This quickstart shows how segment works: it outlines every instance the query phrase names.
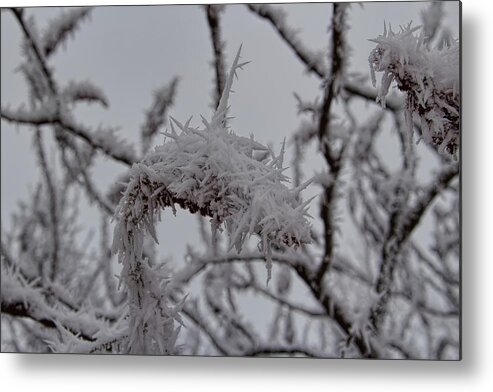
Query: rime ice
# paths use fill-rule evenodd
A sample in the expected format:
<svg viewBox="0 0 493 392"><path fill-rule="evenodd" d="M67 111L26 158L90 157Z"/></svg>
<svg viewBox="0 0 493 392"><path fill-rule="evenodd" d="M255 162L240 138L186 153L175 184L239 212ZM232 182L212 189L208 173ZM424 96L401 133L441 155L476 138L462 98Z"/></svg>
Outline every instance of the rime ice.
<svg viewBox="0 0 493 392"><path fill-rule="evenodd" d="M192 213L199 213L210 218L213 238L218 230L226 230L229 236L230 246L240 252L245 241L254 233L260 237L259 248L267 259L268 276L270 280L272 246L296 246L310 242L310 226L307 220L308 201L302 204L299 193L307 184L291 190L284 184L289 180L283 173L284 145L277 157L270 150L253 139L237 136L227 126L228 97L236 71L244 65L238 63L240 57L238 52L227 80L219 105L210 122L202 118L204 127L200 129L191 128L190 120L184 125L174 119L163 145L157 147L140 162L133 165L129 182L116 212L117 223L114 236L114 251L119 253L120 260L124 265L123 276L130 291L137 290L139 295L131 294L135 302L130 306L141 306L148 294L141 281L141 276L152 276L152 272L142 259L143 236L146 231L157 241L154 224L160 217L160 211L167 207L174 209L176 204ZM153 295L163 295L156 289ZM179 128L180 133L176 132L175 125Z"/></svg>
<svg viewBox="0 0 493 392"><path fill-rule="evenodd" d="M412 130L413 116L420 121L422 138L429 144L436 146L441 155L456 157L459 146L459 105L460 101L459 80L459 45L457 41L441 47L429 49L426 40L424 33L413 34L421 27L412 28L410 24L396 33L385 26L383 35L371 41L377 43L376 48L370 54L369 59L373 84L376 85L375 72L383 72L378 99L385 106L385 98L393 81L397 83L398 88L406 93L407 97L406 107L408 127Z"/></svg>

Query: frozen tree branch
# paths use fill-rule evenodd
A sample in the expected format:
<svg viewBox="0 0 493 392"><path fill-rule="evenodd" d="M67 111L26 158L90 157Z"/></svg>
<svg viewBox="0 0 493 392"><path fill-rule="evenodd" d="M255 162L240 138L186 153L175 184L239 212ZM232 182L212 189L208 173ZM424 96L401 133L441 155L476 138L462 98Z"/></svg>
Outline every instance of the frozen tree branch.
<svg viewBox="0 0 493 392"><path fill-rule="evenodd" d="M374 88L368 86L364 86L350 81L346 81L344 85L344 90L353 95L358 97L369 101L376 102L377 98L377 94ZM392 97L387 97L386 102L385 108L386 108L394 112L399 112L404 107L404 102L398 98Z"/></svg>
<svg viewBox="0 0 493 392"><path fill-rule="evenodd" d="M36 129L35 137L35 141L38 157L47 186L48 198L50 206L50 214L51 220L50 224L51 234L51 240L53 245L51 251L51 260L50 267L47 274L49 280L53 281L58 273L60 260L59 259L59 236L58 232L59 228L58 207L58 200L57 193L54 182L51 175L51 170L48 165L42 141L40 129Z"/></svg>
<svg viewBox="0 0 493 392"><path fill-rule="evenodd" d="M296 35L296 31L287 25L285 16L281 10L279 10L268 4L247 4L249 10L265 20L269 21L281 38L293 51L298 58L306 67L308 71L313 73L322 79L326 79L328 73L324 64L322 57L310 51L301 41ZM377 98L376 92L369 87L365 87L350 81L345 81L343 87L347 92L361 98L375 102ZM402 103L397 100L388 99L386 107L391 110L396 111L402 109Z"/></svg>
<svg viewBox="0 0 493 392"><path fill-rule="evenodd" d="M220 226L224 225L230 237L230 245L239 251L248 236L257 233L261 238L260 244L266 258L270 279L271 246L284 244L290 246L310 241L308 234L309 228L306 219L306 204L299 204L298 199L299 190L290 191L281 183L287 179L281 174L283 151L269 166L252 158L253 149L264 148L252 139L241 138L226 131L228 99L235 72L245 64L239 64L240 52L238 52L229 75L218 107L209 124L204 118L205 130L197 130L189 127L189 122L183 126L176 121L182 132L179 136L174 130L168 135L172 140L148 155L143 161L133 166L130 181L116 212L118 223L115 228L113 249L123 266L122 276L126 283L130 302L130 329L129 346L130 352L159 352L163 354L172 350L178 331L173 329L173 320L179 321L178 310L149 316L146 306L153 303L164 309L167 298L158 292L164 289L154 276L159 273L151 268L143 258L143 237L146 230L156 240L154 223L163 208L177 204L193 213L198 212L212 218L213 236ZM152 323L153 332L146 335L143 331L143 323ZM159 326L163 322L171 328L163 331ZM163 352L162 339L165 343Z"/></svg>
<svg viewBox="0 0 493 392"><path fill-rule="evenodd" d="M214 54L214 64L216 84L214 99L214 110L218 107L221 96L225 86L226 76L226 66L224 56L224 47L225 45L221 37L220 16L224 8L224 5L204 5L207 17Z"/></svg>
<svg viewBox="0 0 493 392"><path fill-rule="evenodd" d="M158 132L160 128L165 124L168 110L173 104L176 93L178 82L178 78L174 77L168 85L163 86L154 93L154 100L151 108L146 113L146 119L144 124L142 125L141 130L142 146L143 154L147 153L151 145L153 138Z"/></svg>
<svg viewBox="0 0 493 392"><path fill-rule="evenodd" d="M22 302L2 301L1 308L2 313L8 314L9 316L16 317L28 318L37 322L48 328L57 328L56 322L51 319L44 318L44 315L39 315L31 314L26 307ZM86 340L92 341L93 340L90 336L81 335Z"/></svg>
<svg viewBox="0 0 493 392"><path fill-rule="evenodd" d="M69 161L64 150L62 150L62 160L67 170L72 178L83 186L87 194L90 201L95 201L103 211L105 211L109 216L113 216L114 212L114 207L96 188L88 173L88 169L84 165L83 160L77 148L72 149L75 158L73 163ZM79 180L79 176L83 178Z"/></svg>
<svg viewBox="0 0 493 392"><path fill-rule="evenodd" d="M49 328L57 328L58 324L64 325L67 329L71 330L73 334L79 336L85 340L94 341L93 335L96 334L100 327L95 325L94 321L86 317L75 314L66 315L66 313L52 308L49 304L44 301L43 296L40 291L18 280L18 278L2 268L2 303L1 310L6 313L14 317L26 317L34 320Z"/></svg>
<svg viewBox="0 0 493 392"><path fill-rule="evenodd" d="M39 39L24 20L24 10L16 8L11 8L22 30L29 49L27 55L29 60L29 53L33 53L36 64L40 69L42 74L41 78L45 80L49 90L46 94L49 102L42 102L41 107L30 112L22 108L14 112L2 107L2 118L8 121L31 125L51 125L60 126L65 130L85 140L91 147L101 150L109 156L128 165L132 164L137 158L127 146L120 142L115 143L115 136L113 132L91 134L89 130L80 125L75 125L70 116L62 105L62 99L59 93L51 71L47 65L45 55L39 45L44 41L46 52L51 53L59 43L63 41L70 32L74 30L80 20L87 15L90 9L86 8L73 10L61 16L53 23L43 39ZM73 100L84 99L97 100L107 105L106 99L100 90L89 83L72 83L64 91L64 97ZM37 97L40 102L44 100L42 89L38 89ZM34 71L26 71L28 78L32 83L37 82L30 76ZM28 62L27 67L33 67Z"/></svg>
<svg viewBox="0 0 493 392"><path fill-rule="evenodd" d="M307 286L313 294L315 299L322 307L328 316L334 319L342 331L353 340L356 346L363 356L375 357L377 353L369 347L362 337L358 336L353 336L352 328L352 323L347 319L342 310L341 306L326 294L322 290L319 285L314 283L312 270L304 263L295 262L289 257L285 258L280 255L278 256L274 255L272 260L284 263L287 262ZM261 258L261 254L253 255L237 256L233 259L229 258L221 259L209 259L208 262L230 262L233 260L239 260L248 261ZM182 282L185 277L182 276L180 278Z"/></svg>
<svg viewBox="0 0 493 392"><path fill-rule="evenodd" d="M440 25L444 16L443 3L438 1L432 1L426 9L421 11L421 17L423 24L424 41L429 49L431 43L437 35L440 29Z"/></svg>
<svg viewBox="0 0 493 392"><path fill-rule="evenodd" d="M296 35L296 31L287 25L286 20L286 16L283 11L268 4L246 4L250 11L271 23L280 36L293 51L303 64L304 63L309 71L314 73L321 78L325 78L327 73L325 69L325 66L321 57L313 53L307 48L304 45Z"/></svg>
<svg viewBox="0 0 493 392"><path fill-rule="evenodd" d="M320 209L320 213L324 226L324 255L317 276L317 281L320 284L332 261L334 246L334 238L335 230L333 226L334 207L337 181L341 167L342 148L339 153L335 153L334 149L330 145L332 139L330 122L331 118L331 108L335 99L340 92L341 88L344 83L344 59L346 55L345 29L347 28L345 19L347 5L334 2L332 20L331 35L330 71L325 90L324 99L320 111L318 134L319 142L327 166L328 174L332 179L325 187Z"/></svg>
<svg viewBox="0 0 493 392"><path fill-rule="evenodd" d="M434 181L430 184L413 206L399 217L391 220L391 224L382 247L380 270L375 286L375 291L380 297L379 301L372 311L371 318L371 322L375 330L379 328L382 318L386 312L385 308L390 296L389 295L390 288L393 280L393 272L396 264L395 260L403 244L410 236L418 223L436 196L447 187L450 183L459 173L459 166L456 164L446 166L436 177Z"/></svg>
<svg viewBox="0 0 493 392"><path fill-rule="evenodd" d="M122 142L116 140L116 135L112 134L112 130L102 130L98 133L95 133L81 124L77 124L68 118L58 117L48 108L32 112L29 112L22 108L16 111L13 111L7 108L2 108L1 114L1 118L7 121L24 125L42 126L49 125L59 126L71 134L82 139L91 147L102 152L109 157L130 167L136 160L135 152Z"/></svg>
<svg viewBox="0 0 493 392"><path fill-rule="evenodd" d="M41 41L42 52L45 57L48 57L52 55L60 45L64 43L70 35L74 33L78 26L84 19L88 17L93 8L90 7L86 7L82 8L73 8L66 11L62 11L54 20L50 21L49 26L42 36Z"/></svg>
<svg viewBox="0 0 493 392"><path fill-rule="evenodd" d="M370 55L369 59L372 75L372 81L375 86L375 72L383 72L378 99L385 107L385 98L392 82L395 81L399 89L406 93L407 120L409 132L413 131L412 120L415 115L421 120L422 137L429 144L433 144L443 156L457 156L459 145L459 106L460 102L459 79L459 45L456 41L449 47L431 50L424 44L424 33L414 34L419 28L413 28L409 25L401 28L400 33L395 33L390 29L374 40L377 45Z"/></svg>
<svg viewBox="0 0 493 392"><path fill-rule="evenodd" d="M200 329L206 334L213 345L218 351L221 355L228 356L233 355L231 349L225 345L222 341L221 337L210 327L204 316L200 314L196 306L190 303L187 303L182 310L183 315L193 322Z"/></svg>
<svg viewBox="0 0 493 392"><path fill-rule="evenodd" d="M296 304L277 295L268 290L253 282L246 282L243 284L235 284L235 288L243 290L251 290L255 292L259 293L263 295L277 303L290 309L291 310L302 313L310 317L327 317L326 313L313 309L307 307L299 304Z"/></svg>
<svg viewBox="0 0 493 392"><path fill-rule="evenodd" d="M312 358L323 358L328 356L325 353L309 349L305 346L279 346L263 345L249 351L244 352L242 356L252 357L261 356L302 356Z"/></svg>
<svg viewBox="0 0 493 392"><path fill-rule="evenodd" d="M104 108L108 108L109 106L108 98L106 97L104 93L99 87L94 85L88 81L81 82L71 81L68 86L63 89L62 94L62 101L67 103L74 102L84 101L89 102L96 102L101 104Z"/></svg>
<svg viewBox="0 0 493 392"><path fill-rule="evenodd" d="M41 68L52 93L55 95L57 90L56 85L52 77L51 72L48 68L45 61L44 56L38 46L36 41L24 20L24 10L19 8L11 8L12 11L20 26L29 45L31 49L34 54L38 64Z"/></svg>

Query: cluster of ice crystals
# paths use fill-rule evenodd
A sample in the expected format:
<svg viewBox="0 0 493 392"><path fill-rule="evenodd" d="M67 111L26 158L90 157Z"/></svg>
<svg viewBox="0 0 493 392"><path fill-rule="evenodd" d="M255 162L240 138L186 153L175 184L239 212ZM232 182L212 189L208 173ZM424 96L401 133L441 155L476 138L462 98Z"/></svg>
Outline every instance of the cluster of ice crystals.
<svg viewBox="0 0 493 392"><path fill-rule="evenodd" d="M289 180L283 173L284 145L278 157L274 155L271 150L252 139L238 136L227 128L228 97L236 71L244 65L239 63L239 51L227 80L219 105L210 122L202 118L204 127L200 129L190 127L190 120L184 125L173 119L163 145L157 147L131 169L130 179L116 212L117 224L115 228L113 250L119 253L119 260L124 264L123 277L129 289L141 293L133 298L134 306L141 307L143 299L150 292L157 297L159 290L142 289L141 276L152 274L147 264L142 260L143 236L148 232L156 241L155 222L160 219L160 212L167 207L175 208L175 203L184 209L210 217L213 238L218 230L226 230L229 237L230 246L240 252L246 240L253 234L260 236L259 249L265 254L270 279L272 246L296 246L310 242L310 226L307 220L308 202L301 203L300 193L309 183L304 184L296 189L290 189L284 184ZM175 125L179 128L180 134L175 129Z"/></svg>
<svg viewBox="0 0 493 392"><path fill-rule="evenodd" d="M190 120L185 124L172 120L182 133L175 132L175 126L171 122L171 132L166 134L168 138L163 145L157 147L131 169L131 177L117 211L118 221L127 223L115 237L117 241L128 235L130 226L132 233L145 229L155 238L154 227L155 220L159 219L160 211L166 207L174 208L175 203L193 213L198 212L211 218L212 230L218 230L222 224L229 235L230 245L240 251L246 239L254 233L261 237L260 247L268 258L271 245L300 245L310 241L310 227L307 220L307 203L300 203L299 193L307 184L297 189L290 189L284 184L289 180L284 174L283 162L284 146L277 158L268 148L252 139L238 136L226 129L227 93L224 93L220 104L210 123L203 119L204 129L190 128ZM234 72L239 66L237 56L226 89L230 88Z"/></svg>
<svg viewBox="0 0 493 392"><path fill-rule="evenodd" d="M445 156L456 156L459 148L459 114L460 110L459 71L459 42L453 42L448 46L429 49L425 43L425 37L423 32L417 33L420 27L413 27L409 24L396 33L385 27L383 35L373 40L377 45L370 55L369 59L373 84L376 85L375 72L383 72L379 91L378 100L385 106L385 99L393 80L401 91L405 92L407 97L407 121L411 130L414 117L420 121L422 137L426 142L437 147L439 153Z"/></svg>

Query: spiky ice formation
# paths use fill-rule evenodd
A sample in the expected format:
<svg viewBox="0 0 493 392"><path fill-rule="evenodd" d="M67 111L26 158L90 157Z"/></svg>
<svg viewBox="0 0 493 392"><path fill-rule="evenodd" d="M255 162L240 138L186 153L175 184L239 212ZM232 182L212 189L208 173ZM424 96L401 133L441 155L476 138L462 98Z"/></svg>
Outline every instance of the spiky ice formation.
<svg viewBox="0 0 493 392"><path fill-rule="evenodd" d="M384 26L384 34L373 40L377 45L372 51L369 58L373 84L376 85L375 72L383 72L382 76L378 99L384 105L386 96L392 83L395 82L400 90L406 93L406 110L408 126L412 132L413 126L413 118L419 120L421 128L421 135L426 143L436 146L438 152L444 156L456 157L459 149L460 100L459 79L459 42L453 42L449 45L430 49L425 43L425 37L423 32L417 32L422 28L414 27L409 24L396 33Z"/></svg>
<svg viewBox="0 0 493 392"><path fill-rule="evenodd" d="M130 322L134 328L143 327L137 320L143 320L142 304L153 302L144 300L147 296L162 298L155 283L148 287L141 277L152 276L149 272L150 267L143 259L143 239L146 232L152 235L156 242L155 224L160 218L160 212L168 206L175 211L175 206L210 217L212 232L215 239L218 230L226 230L231 246L240 252L246 240L253 234L260 236L259 247L267 259L268 279L271 275L271 246L296 246L310 242L310 226L307 220L308 202L301 203L300 193L310 182L295 189L288 189L285 184L289 180L283 173L284 144L278 157L270 149L250 138L238 136L228 129L228 98L236 71L247 63L239 63L240 55L238 51L226 82L220 102L210 122L202 118L203 128L198 129L190 127L190 120L184 125L173 119L163 145L157 147L140 162L132 165L129 182L116 210L115 216L117 223L115 228L113 248L123 266L122 277L130 292L131 312ZM143 336L138 336L140 348L150 346ZM167 322L177 316L175 311L166 316ZM176 125L180 129L178 134L175 129Z"/></svg>
<svg viewBox="0 0 493 392"><path fill-rule="evenodd" d="M175 208L175 204L194 213L198 212L211 218L213 232L224 226L229 236L230 245L240 251L247 238L253 234L260 236L259 246L265 254L270 270L270 250L272 245L299 245L310 242L310 227L307 220L307 202L301 204L299 194L308 184L289 190L285 184L289 180L283 173L284 146L276 158L270 150L253 139L237 136L227 128L228 97L236 71L246 63L239 64L240 52L238 52L232 67L219 105L210 122L202 118L204 127L200 130L190 127L190 121L183 125L172 119L170 133L166 133L168 140L132 167L130 180L115 214L119 222L115 235L115 248L125 250L127 242L138 232L145 230L157 240L155 233L155 221L160 218L160 211L167 207ZM174 124L179 128L180 133L176 133Z"/></svg>

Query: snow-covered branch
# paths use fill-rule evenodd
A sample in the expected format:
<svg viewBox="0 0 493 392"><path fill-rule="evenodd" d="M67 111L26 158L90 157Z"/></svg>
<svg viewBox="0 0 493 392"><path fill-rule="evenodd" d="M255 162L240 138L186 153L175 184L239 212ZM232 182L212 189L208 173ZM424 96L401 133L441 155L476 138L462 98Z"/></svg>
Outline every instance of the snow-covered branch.
<svg viewBox="0 0 493 392"><path fill-rule="evenodd" d="M281 9L268 4L246 4L250 11L270 22L284 41L289 45L296 55L306 66L308 70L315 73L321 78L325 78L327 73L322 54L318 54L313 52L305 46L297 35L297 32L287 24L286 15Z"/></svg>
<svg viewBox="0 0 493 392"><path fill-rule="evenodd" d="M35 37L34 33L31 30L29 24L24 19L24 10L20 8L13 8L11 9L19 24L23 32L29 48L33 53L36 61L41 69L44 77L48 84L52 94L56 94L57 89L56 84L48 67L46 63L44 55L38 45L39 37Z"/></svg>
<svg viewBox="0 0 493 392"><path fill-rule="evenodd" d="M34 282L30 283L25 280L22 276L11 269L2 268L1 296L2 300L2 311L14 317L26 317L36 321L49 328L58 328L59 325L71 331L75 336L79 336L83 339L89 341L95 341L94 335L100 330L101 326L90 314L67 313L66 311L52 306L45 301L43 294L40 289L33 287Z"/></svg>
<svg viewBox="0 0 493 392"><path fill-rule="evenodd" d="M179 79L175 77L171 81L170 83L160 88L154 92L154 100L152 106L146 113L145 123L141 126L142 149L145 155L151 146L153 138L159 131L160 127L164 125L166 121L169 109L173 104L176 94L177 87Z"/></svg>
<svg viewBox="0 0 493 392"><path fill-rule="evenodd" d="M62 11L54 20L50 21L48 27L40 39L43 54L46 58L52 55L60 45L64 44L70 35L73 35L78 26L84 19L88 17L92 9L91 7L85 7L81 8L73 8L66 11Z"/></svg>
<svg viewBox="0 0 493 392"><path fill-rule="evenodd" d="M83 140L91 147L102 152L109 157L126 165L131 166L136 160L136 156L132 147L121 140L117 140L117 135L113 129L101 129L95 132L92 131L84 125L75 123L70 117L64 116L58 117L52 106L46 106L33 111L28 111L22 107L14 111L8 108L1 108L1 118L7 121L24 125L42 126L47 125L54 125L59 126L71 134Z"/></svg>
<svg viewBox="0 0 493 392"><path fill-rule="evenodd" d="M321 283L325 274L329 269L331 264L334 247L334 239L335 229L333 225L335 206L335 201L337 182L342 165L341 162L344 146L337 152L331 145L333 138L331 127L331 109L334 101L339 94L344 83L345 63L345 58L347 55L347 46L345 36L345 32L347 28L346 21L346 14L348 5L344 4L334 3L333 6L331 33L330 72L326 84L324 95L324 99L320 109L318 132L319 144L327 166L327 174L331 179L324 187L324 191L320 209L320 215L324 225L324 255L317 276L317 281Z"/></svg>
<svg viewBox="0 0 493 392"><path fill-rule="evenodd" d="M108 99L105 95L103 91L97 86L88 81L79 82L71 81L62 91L62 100L64 103L79 102L77 101L95 102L100 103L103 107L108 108L109 104Z"/></svg>
<svg viewBox="0 0 493 392"><path fill-rule="evenodd" d="M405 210L397 216L391 216L389 228L385 239L382 246L381 260L378 278L375 284L375 291L380 297L371 314L371 322L374 328L378 328L386 311L386 305L390 297L390 290L393 279L394 270L396 265L396 259L404 243L411 235L414 229L421 219L433 201L442 191L448 187L450 183L459 173L459 168L458 164L452 164L445 167L434 179L412 206Z"/></svg>
<svg viewBox="0 0 493 392"><path fill-rule="evenodd" d="M157 241L155 233L155 220L159 219L161 210L169 206L174 210L176 204L192 213L198 213L211 218L213 238L222 225L229 234L230 246L240 251L248 236L255 234L260 236L259 246L267 260L269 279L272 259L271 247L284 245L291 246L310 242L309 227L306 217L307 203L299 203L299 193L303 188L289 190L283 183L287 179L282 173L283 151L268 164L253 159L253 151L268 149L253 140L239 137L227 130L228 97L236 71L244 65L239 63L239 50L227 79L219 105L210 122L203 119L205 128L201 130L189 127L190 121L183 125L174 119L182 134L176 133L171 122L171 133L166 134L171 140L148 154L143 161L134 165L131 170L131 179L116 211L118 222L115 228L113 251L119 253L119 259L123 266L122 276L128 286L131 308L130 325L139 335L134 338L132 332L130 338L130 351L134 353L136 343L138 352L152 350L159 337L141 335L139 324L144 322L145 305L146 298L157 296L165 300L159 292L159 286L147 280L154 274L142 257L144 234L146 230ZM149 283L154 286L146 288Z"/></svg>
<svg viewBox="0 0 493 392"><path fill-rule="evenodd" d="M425 37L423 32L418 32L420 27L413 27L409 24L396 33L385 27L383 35L373 40L377 45L370 55L369 59L373 82L375 86L375 72L383 72L378 96L378 100L385 106L385 98L393 81L395 81L399 89L406 93L406 100L407 120L409 132L413 129L412 122L414 117L418 117L421 123L422 137L426 143L434 145L442 155L457 157L459 146L460 103L459 64L459 42L454 42L449 46L433 49L429 49L425 44Z"/></svg>
<svg viewBox="0 0 493 392"><path fill-rule="evenodd" d="M205 8L214 54L214 61L215 77L216 81L215 85L214 102L214 110L219 105L219 101L224 88L227 75L226 74L226 68L224 52L225 44L222 39L221 34L220 18L221 13L224 9L224 5L206 5Z"/></svg>
<svg viewBox="0 0 493 392"><path fill-rule="evenodd" d="M306 67L308 71L313 73L322 79L326 79L329 73L325 64L323 53L316 53L307 48L298 36L296 31L287 24L286 17L282 10L278 9L271 5L267 4L246 4L250 11L269 22L277 32L281 38L293 51L297 57ZM359 83L350 80L346 80L343 86L344 90L353 95L374 102L377 97L376 92L368 86L368 87L363 86ZM400 110L402 106L398 100L388 98L386 107L393 111Z"/></svg>
<svg viewBox="0 0 493 392"><path fill-rule="evenodd" d="M308 348L304 345L295 345L291 346L279 345L278 346L272 345L263 345L246 352L242 353L243 356L251 357L260 356L276 356L297 357L299 356L311 358L323 358L328 356L323 352Z"/></svg>
<svg viewBox="0 0 493 392"><path fill-rule="evenodd" d="M50 216L50 227L52 247L51 252L51 261L47 276L50 281L53 281L58 273L60 260L59 259L59 224L58 197L54 182L51 173L51 169L48 165L42 139L41 132L38 128L35 135L35 144L39 161L47 186Z"/></svg>

